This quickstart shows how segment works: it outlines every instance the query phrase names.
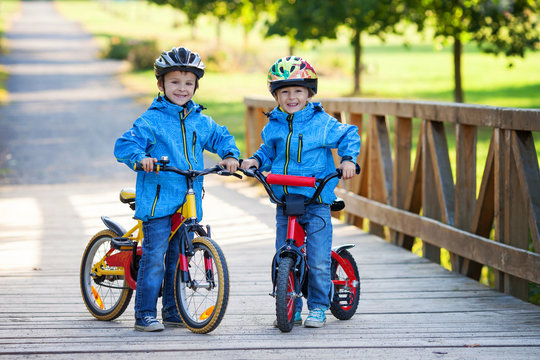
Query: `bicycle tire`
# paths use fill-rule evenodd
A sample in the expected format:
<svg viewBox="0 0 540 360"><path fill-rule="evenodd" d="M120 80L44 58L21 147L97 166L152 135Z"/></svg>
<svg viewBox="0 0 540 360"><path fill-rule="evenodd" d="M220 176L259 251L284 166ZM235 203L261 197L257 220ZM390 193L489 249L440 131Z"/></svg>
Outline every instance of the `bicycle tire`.
<svg viewBox="0 0 540 360"><path fill-rule="evenodd" d="M296 278L294 271L295 262L293 258L289 257L283 257L280 261L276 278L276 309L277 327L283 332L290 332L294 326L295 301L297 297L293 296L298 292L298 281Z"/></svg>
<svg viewBox="0 0 540 360"><path fill-rule="evenodd" d="M114 275L108 275L94 278L91 274L91 270L96 262L100 261L111 248L111 238L119 236L111 230L102 230L93 236L87 245L83 254L80 270L80 286L83 300L89 312L97 319L106 321L115 319L123 313L129 304L133 291L127 284L124 276Z"/></svg>
<svg viewBox="0 0 540 360"><path fill-rule="evenodd" d="M355 313L358 306L360 294L360 279L357 265L351 253L344 249L338 253L351 267L358 282L357 287L350 289L343 286L338 286L334 284L334 296L331 302L330 311L338 320L349 320ZM331 280L347 280L349 277L343 268L336 260L332 258L331 267ZM348 298L352 297L352 301L349 302L339 298L340 294L343 297Z"/></svg>
<svg viewBox="0 0 540 360"><path fill-rule="evenodd" d="M199 237L192 240L194 254L188 258L190 283L181 282L181 268L177 266L175 277L175 297L179 314L187 328L195 333L209 333L218 327L225 314L228 303L229 291L229 276L228 269L224 254L215 241L206 237ZM211 260L213 270L213 274L209 277L205 269L205 261Z"/></svg>

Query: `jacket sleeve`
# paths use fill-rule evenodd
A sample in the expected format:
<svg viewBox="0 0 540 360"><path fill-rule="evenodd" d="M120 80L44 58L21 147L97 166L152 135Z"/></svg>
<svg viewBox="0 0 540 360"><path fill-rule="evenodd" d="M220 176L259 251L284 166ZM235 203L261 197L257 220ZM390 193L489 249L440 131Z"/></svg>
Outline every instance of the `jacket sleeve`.
<svg viewBox="0 0 540 360"><path fill-rule="evenodd" d="M119 138L116 141L114 149L114 154L118 162L122 162L132 169L133 169L135 164L145 158L154 146L156 142L155 136L150 126L146 120L141 117L136 121L131 129L127 131Z"/></svg>
<svg viewBox="0 0 540 360"><path fill-rule="evenodd" d="M233 137L225 126L220 126L214 121L210 118L208 118L211 127L210 136L208 140L204 145L204 149L217 154L223 159L230 157L237 159L239 158L240 152L236 145L234 137Z"/></svg>
<svg viewBox="0 0 540 360"><path fill-rule="evenodd" d="M324 142L325 146L338 149L338 154L341 158L341 162L348 160L356 163L360 151L361 139L359 135L357 126L347 124L343 124L337 121L334 117L328 116L328 120L325 127L324 135L325 137Z"/></svg>

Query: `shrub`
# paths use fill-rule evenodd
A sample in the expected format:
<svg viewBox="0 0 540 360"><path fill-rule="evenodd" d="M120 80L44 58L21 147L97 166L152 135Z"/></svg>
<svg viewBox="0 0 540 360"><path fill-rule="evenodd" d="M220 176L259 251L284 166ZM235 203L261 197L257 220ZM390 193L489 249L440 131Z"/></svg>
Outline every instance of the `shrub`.
<svg viewBox="0 0 540 360"><path fill-rule="evenodd" d="M155 40L145 40L136 42L131 45L127 58L132 65L135 70L145 70L152 69L156 58L158 57L160 53Z"/></svg>

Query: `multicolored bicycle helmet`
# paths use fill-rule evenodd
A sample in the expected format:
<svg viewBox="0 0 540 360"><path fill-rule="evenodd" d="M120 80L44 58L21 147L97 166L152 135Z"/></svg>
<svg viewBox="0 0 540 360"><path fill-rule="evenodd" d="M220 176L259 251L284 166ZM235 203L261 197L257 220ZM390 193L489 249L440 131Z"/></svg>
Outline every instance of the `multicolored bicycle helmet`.
<svg viewBox="0 0 540 360"><path fill-rule="evenodd" d="M268 83L269 89L272 94L279 88L287 86L302 86L312 90L316 95L317 91L317 75L314 69L307 61L300 57L296 56L288 56L277 60L271 67L268 73Z"/></svg>
<svg viewBox="0 0 540 360"><path fill-rule="evenodd" d="M171 71L185 71L194 73L198 79L203 78L205 66L197 52L191 52L188 48L180 47L173 47L171 50L162 52L161 56L157 58L154 64L154 70L156 78L158 79L163 75Z"/></svg>

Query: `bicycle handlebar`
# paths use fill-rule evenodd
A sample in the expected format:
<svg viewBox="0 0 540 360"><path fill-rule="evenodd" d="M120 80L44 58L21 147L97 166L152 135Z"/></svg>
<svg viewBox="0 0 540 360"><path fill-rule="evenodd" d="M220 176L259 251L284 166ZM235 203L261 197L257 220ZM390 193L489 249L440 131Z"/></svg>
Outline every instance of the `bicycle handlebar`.
<svg viewBox="0 0 540 360"><path fill-rule="evenodd" d="M194 179L198 177L213 173L223 176L233 176L237 177L241 179L242 177L241 175L234 173L228 171L219 165L201 170L185 170L174 167L168 165L169 160L162 156L162 159L155 163L152 171L158 173L161 171L167 171L172 172ZM136 163L134 167L134 171L145 171L140 163Z"/></svg>
<svg viewBox="0 0 540 360"><path fill-rule="evenodd" d="M317 179L313 177L309 177L289 175L269 174L266 177L259 169L252 167L253 168L247 169L238 168L238 170L247 176L256 178L261 183L272 200L272 201L281 206L284 206L284 202L280 198L279 200L270 186L271 184L276 185L298 186L311 187L315 187L316 183L320 183L312 197L304 202L305 206L314 203L326 185L330 180L336 177L341 178L342 176L342 169L337 169L322 179ZM358 174L360 170L359 166L357 165L356 173Z"/></svg>

